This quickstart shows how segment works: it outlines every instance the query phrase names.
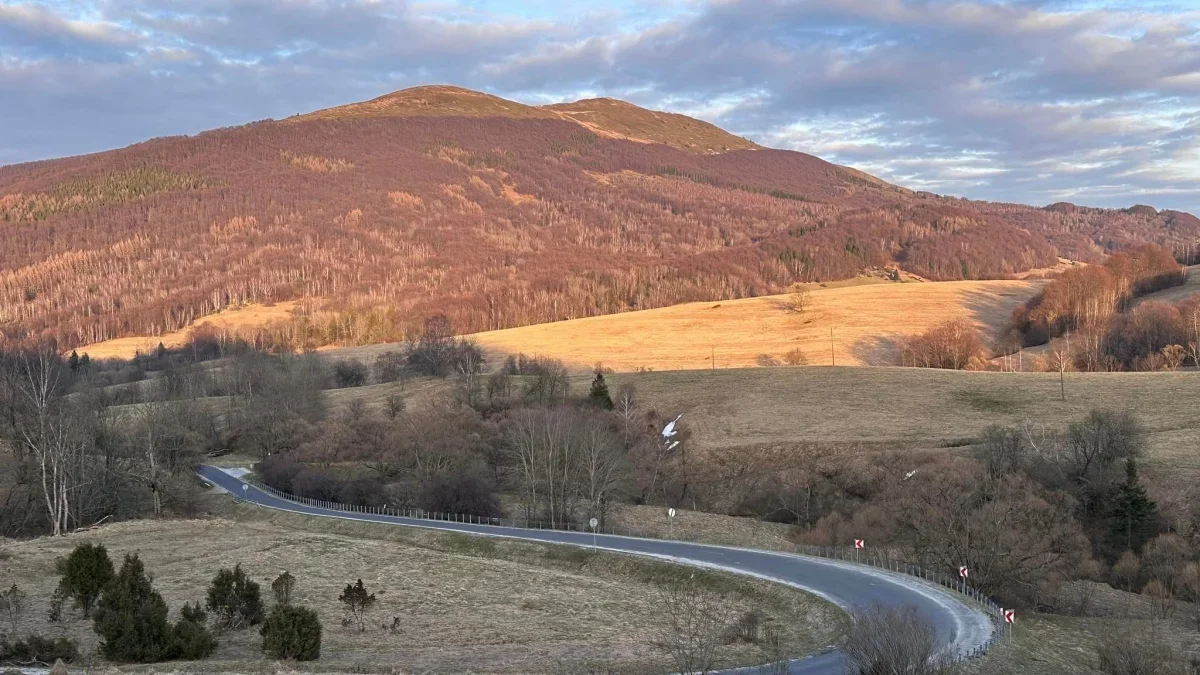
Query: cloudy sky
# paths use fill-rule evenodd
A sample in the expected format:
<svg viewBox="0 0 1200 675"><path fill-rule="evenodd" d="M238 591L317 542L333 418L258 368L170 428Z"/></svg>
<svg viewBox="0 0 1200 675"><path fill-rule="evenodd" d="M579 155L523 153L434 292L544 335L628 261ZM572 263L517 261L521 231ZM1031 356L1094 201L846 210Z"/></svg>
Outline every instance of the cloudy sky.
<svg viewBox="0 0 1200 675"><path fill-rule="evenodd" d="M536 104L603 95L701 117L766 145L809 152L913 188L986 199L1042 204L1062 200L1109 207L1145 203L1200 212L1200 0L1093 1L884 0L304 0L0 0L0 165L117 147L155 136L181 134L328 107L419 84L453 83Z"/></svg>

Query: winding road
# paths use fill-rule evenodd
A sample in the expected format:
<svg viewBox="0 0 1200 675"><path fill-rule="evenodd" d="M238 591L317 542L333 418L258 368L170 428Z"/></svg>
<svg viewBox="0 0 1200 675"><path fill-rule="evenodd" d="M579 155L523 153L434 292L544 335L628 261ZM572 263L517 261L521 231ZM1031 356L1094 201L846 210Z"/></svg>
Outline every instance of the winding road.
<svg viewBox="0 0 1200 675"><path fill-rule="evenodd" d="M955 593L912 576L846 562L794 554L675 541L549 530L540 530L436 521L372 514L350 513L311 506L276 497L218 468L202 465L196 472L208 482L259 506L308 515L407 526L550 543L596 547L609 551L667 559L689 565L747 575L787 585L817 595L844 609L876 603L891 606L913 606L936 627L945 646L963 655L988 642L994 628L988 614ZM793 661L788 665L791 675L825 675L845 672L843 655L834 647Z"/></svg>

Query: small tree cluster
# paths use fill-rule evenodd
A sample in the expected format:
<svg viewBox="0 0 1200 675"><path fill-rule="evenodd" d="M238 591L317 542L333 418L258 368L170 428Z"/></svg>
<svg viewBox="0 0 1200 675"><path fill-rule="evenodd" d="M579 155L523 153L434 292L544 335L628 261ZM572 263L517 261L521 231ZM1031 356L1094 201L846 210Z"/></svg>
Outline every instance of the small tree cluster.
<svg viewBox="0 0 1200 675"><path fill-rule="evenodd" d="M921 334L902 340L896 359L896 365L905 366L959 370L977 367L986 356L986 351L977 329L971 322L965 319L953 319L942 323Z"/></svg>
<svg viewBox="0 0 1200 675"><path fill-rule="evenodd" d="M185 608L179 621L173 627L168 621L168 608L161 596L153 587L138 556L127 554L120 570L105 588L96 606L94 630L101 637L100 652L108 660L118 662L151 663L179 658L198 659L209 656L217 644L203 623L205 618L198 606Z"/></svg>

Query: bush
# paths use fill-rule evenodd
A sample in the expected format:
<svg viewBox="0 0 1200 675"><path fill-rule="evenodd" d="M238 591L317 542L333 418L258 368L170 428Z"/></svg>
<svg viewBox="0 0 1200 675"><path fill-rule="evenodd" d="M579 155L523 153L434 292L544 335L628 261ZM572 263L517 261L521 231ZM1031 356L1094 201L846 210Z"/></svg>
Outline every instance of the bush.
<svg viewBox="0 0 1200 675"><path fill-rule="evenodd" d="M903 673L907 675L931 675L949 671L951 659L940 647L936 628L919 614L915 607L895 608L876 605L869 608L853 610L850 630L842 646L847 662L848 672L864 675L891 673Z"/></svg>
<svg viewBox="0 0 1200 675"><path fill-rule="evenodd" d="M295 493L294 479L306 467L286 453L280 453L267 456L257 464L257 471L262 480L266 485L286 493Z"/></svg>
<svg viewBox="0 0 1200 675"><path fill-rule="evenodd" d="M217 642L206 624L207 615L197 602L193 605L185 605L182 610L180 619L173 628L173 658L189 660L199 660L209 656L216 650Z"/></svg>
<svg viewBox="0 0 1200 675"><path fill-rule="evenodd" d="M375 365L375 373L377 381L381 383L388 383L398 381L403 377L405 372L406 358L403 353L396 351L389 351L381 354L376 358Z"/></svg>
<svg viewBox="0 0 1200 675"><path fill-rule="evenodd" d="M309 661L319 659L322 627L316 612L306 607L288 606L281 605L274 608L264 622L261 631L263 638L262 650L268 655L277 659L291 659L299 661Z"/></svg>
<svg viewBox="0 0 1200 675"><path fill-rule="evenodd" d="M36 634L28 636L25 640L21 640L11 643L4 639L0 639L0 662L17 663L52 663L59 659L68 663L79 659L79 650L76 642L65 637L53 638L46 638Z"/></svg>
<svg viewBox="0 0 1200 675"><path fill-rule="evenodd" d="M488 517L497 517L502 514L495 484L480 471L467 469L439 474L424 485L420 498L421 508L429 512Z"/></svg>
<svg viewBox="0 0 1200 675"><path fill-rule="evenodd" d="M78 606L82 609L85 617L89 616L96 601L105 587L114 576L114 567L104 546L86 543L78 545L66 558L58 562L58 571L62 576L60 587L67 596L73 598Z"/></svg>
<svg viewBox="0 0 1200 675"><path fill-rule="evenodd" d="M136 555L127 555L119 572L105 589L96 605L94 630L101 637L100 652L107 660L118 662L154 663L169 659L173 655L174 637L167 620L168 608L160 594L153 590L142 563Z"/></svg>
<svg viewBox="0 0 1200 675"><path fill-rule="evenodd" d="M250 579L238 564L233 570L221 569L210 584L207 595L206 607L215 614L217 625L226 628L235 629L243 626L260 624L263 619L263 608L258 584Z"/></svg>
<svg viewBox="0 0 1200 675"><path fill-rule="evenodd" d="M291 597L295 584L295 579L289 572L284 571L273 581L271 586L275 601L277 605L286 606L290 605L291 601Z"/></svg>
<svg viewBox="0 0 1200 675"><path fill-rule="evenodd" d="M921 334L901 340L896 359L896 365L905 366L960 370L977 365L986 353L978 331L972 323L964 319L951 319Z"/></svg>
<svg viewBox="0 0 1200 675"><path fill-rule="evenodd" d="M366 384L368 373L367 365L356 359L350 359L337 362L334 366L334 377L335 387L340 388L349 388L360 387Z"/></svg>

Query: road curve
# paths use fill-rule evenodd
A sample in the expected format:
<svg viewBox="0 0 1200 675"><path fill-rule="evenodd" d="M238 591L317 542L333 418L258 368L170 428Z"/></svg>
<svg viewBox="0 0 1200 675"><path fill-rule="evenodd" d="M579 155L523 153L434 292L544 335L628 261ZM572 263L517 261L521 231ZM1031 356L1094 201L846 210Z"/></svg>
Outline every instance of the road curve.
<svg viewBox="0 0 1200 675"><path fill-rule="evenodd" d="M344 512L305 505L276 497L217 468L202 465L196 472L207 481L250 502L269 508L309 515L569 545L594 546L609 551L667 559L684 564L757 577L807 591L845 609L877 603L890 606L913 606L937 628L941 640L950 649L963 655L987 642L994 628L987 614L956 594L915 577L846 562L794 554L675 541L549 530L538 530L436 521L382 515ZM843 656L833 647L789 663L791 675L825 675L845 672Z"/></svg>

